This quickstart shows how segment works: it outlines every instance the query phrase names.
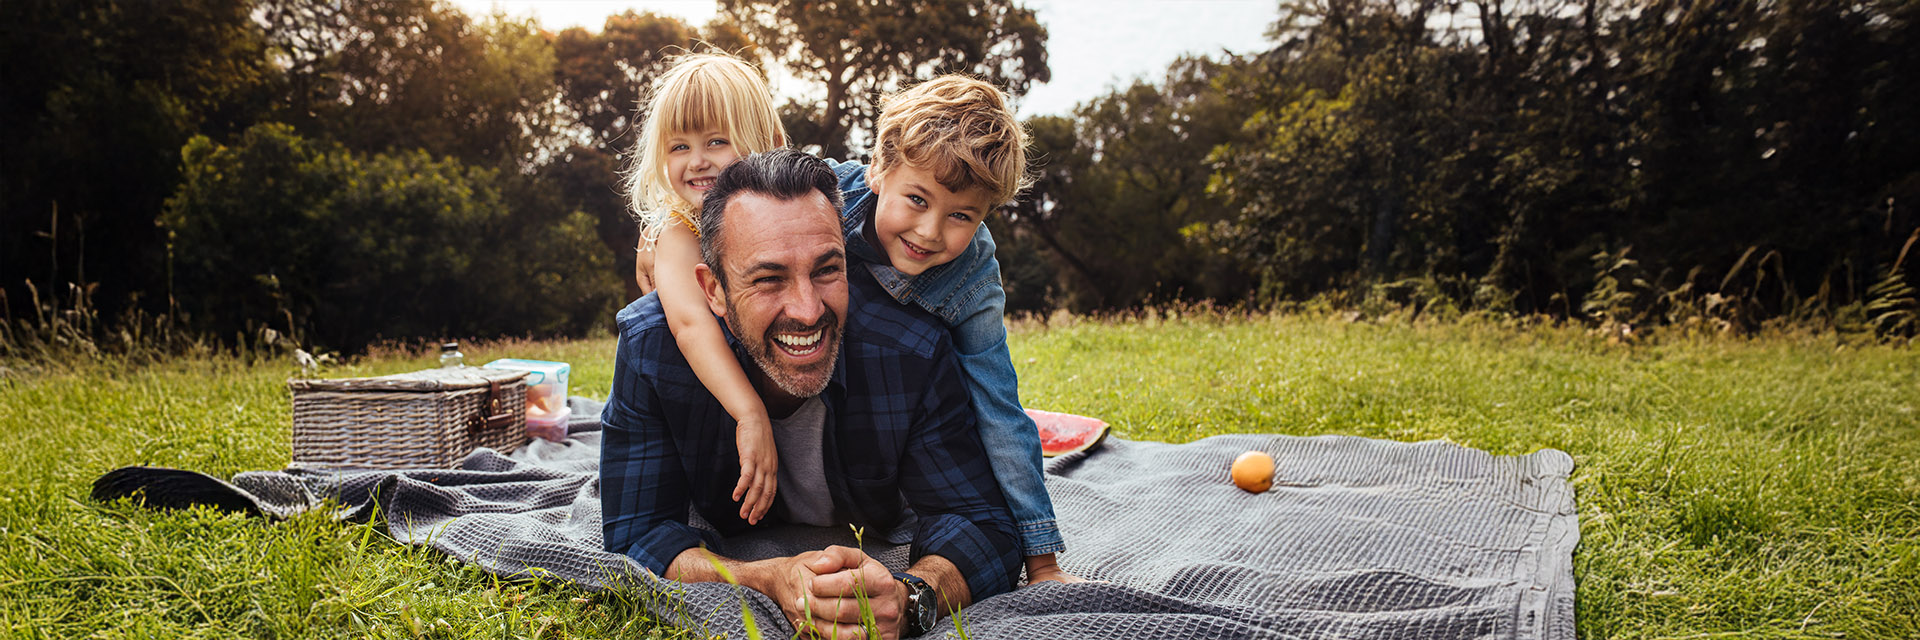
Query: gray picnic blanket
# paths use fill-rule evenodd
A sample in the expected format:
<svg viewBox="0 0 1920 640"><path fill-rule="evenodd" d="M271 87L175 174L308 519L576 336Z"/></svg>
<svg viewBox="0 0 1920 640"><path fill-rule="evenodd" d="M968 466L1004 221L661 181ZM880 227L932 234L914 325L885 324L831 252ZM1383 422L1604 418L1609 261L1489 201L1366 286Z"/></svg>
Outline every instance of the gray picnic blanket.
<svg viewBox="0 0 1920 640"><path fill-rule="evenodd" d="M1521 456L1499 456L1441 441L1406 443L1341 436L1223 435L1180 445L1110 439L1097 448L1048 461L1046 481L1069 549L1059 557L1067 571L1105 583L1036 585L987 599L964 610L961 621L969 638L1500 638L1573 640L1574 590L1571 556L1579 536L1567 453L1548 449ZM297 470L241 473L230 482L269 515L284 516L336 501L342 518L378 518L397 541L430 546L501 575L539 574L595 588L645 589L659 619L691 626L698 634L746 637L739 605L744 596L765 637L791 637L794 632L771 600L757 592L713 584L681 584L651 576L628 557L603 551L597 475L599 403L575 397L570 439L563 444L537 440L511 455L480 449L456 469L322 474ZM791 527L728 540L718 552L745 560L855 542L850 530ZM1255 495L1232 486L1227 469L1234 456L1251 449L1268 450L1278 462L1275 487ZM869 554L898 570L906 563L903 530L863 535ZM949 637L955 629L950 619L928 637Z"/></svg>

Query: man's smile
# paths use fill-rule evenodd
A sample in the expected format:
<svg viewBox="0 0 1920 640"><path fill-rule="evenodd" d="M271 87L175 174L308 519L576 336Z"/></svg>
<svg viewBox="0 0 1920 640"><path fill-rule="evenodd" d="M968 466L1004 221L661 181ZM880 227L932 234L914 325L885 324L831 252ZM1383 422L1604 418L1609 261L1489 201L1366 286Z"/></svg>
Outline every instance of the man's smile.
<svg viewBox="0 0 1920 640"><path fill-rule="evenodd" d="M807 358L819 351L824 330L818 329L804 334L785 333L775 334L774 339L782 351L795 358Z"/></svg>
<svg viewBox="0 0 1920 640"><path fill-rule="evenodd" d="M807 375L824 367L830 368L836 359L833 351L837 350L840 327L838 314L826 308L812 324L805 325L785 315L771 323L764 332L764 345L760 348L759 363L762 369L775 378Z"/></svg>

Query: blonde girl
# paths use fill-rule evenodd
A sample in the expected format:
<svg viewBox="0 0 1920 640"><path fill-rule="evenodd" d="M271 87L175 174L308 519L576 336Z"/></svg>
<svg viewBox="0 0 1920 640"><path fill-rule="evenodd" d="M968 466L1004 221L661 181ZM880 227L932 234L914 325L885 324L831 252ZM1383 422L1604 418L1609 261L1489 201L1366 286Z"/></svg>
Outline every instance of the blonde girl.
<svg viewBox="0 0 1920 640"><path fill-rule="evenodd" d="M787 140L763 79L748 63L727 54L699 53L679 56L654 84L636 148L636 168L628 178L628 193L641 225L641 245L635 272L643 293L656 293L679 348L700 380L734 419L741 474L731 498L741 502L741 518L756 524L771 506L776 491L778 462L768 412L733 355L694 275L694 266L700 262L697 217L704 196L722 170L743 156L785 146Z"/></svg>

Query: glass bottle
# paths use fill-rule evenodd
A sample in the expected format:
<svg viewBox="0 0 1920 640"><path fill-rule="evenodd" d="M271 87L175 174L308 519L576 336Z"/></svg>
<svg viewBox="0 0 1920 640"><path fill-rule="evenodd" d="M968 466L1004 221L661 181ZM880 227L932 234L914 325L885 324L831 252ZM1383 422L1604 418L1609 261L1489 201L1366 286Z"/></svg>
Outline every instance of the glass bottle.
<svg viewBox="0 0 1920 640"><path fill-rule="evenodd" d="M441 353L439 358L441 368L454 368L464 366L464 355L459 351L457 342L447 342L441 345Z"/></svg>

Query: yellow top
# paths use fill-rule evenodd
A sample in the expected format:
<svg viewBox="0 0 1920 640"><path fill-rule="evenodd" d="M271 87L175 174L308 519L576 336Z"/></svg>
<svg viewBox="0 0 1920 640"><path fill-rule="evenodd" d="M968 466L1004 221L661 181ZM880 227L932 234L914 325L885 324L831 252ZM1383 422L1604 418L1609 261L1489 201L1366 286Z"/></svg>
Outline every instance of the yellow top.
<svg viewBox="0 0 1920 640"><path fill-rule="evenodd" d="M697 222L693 219L691 211L678 209L677 208L669 212L670 218L681 223L688 228L697 239L701 235Z"/></svg>

